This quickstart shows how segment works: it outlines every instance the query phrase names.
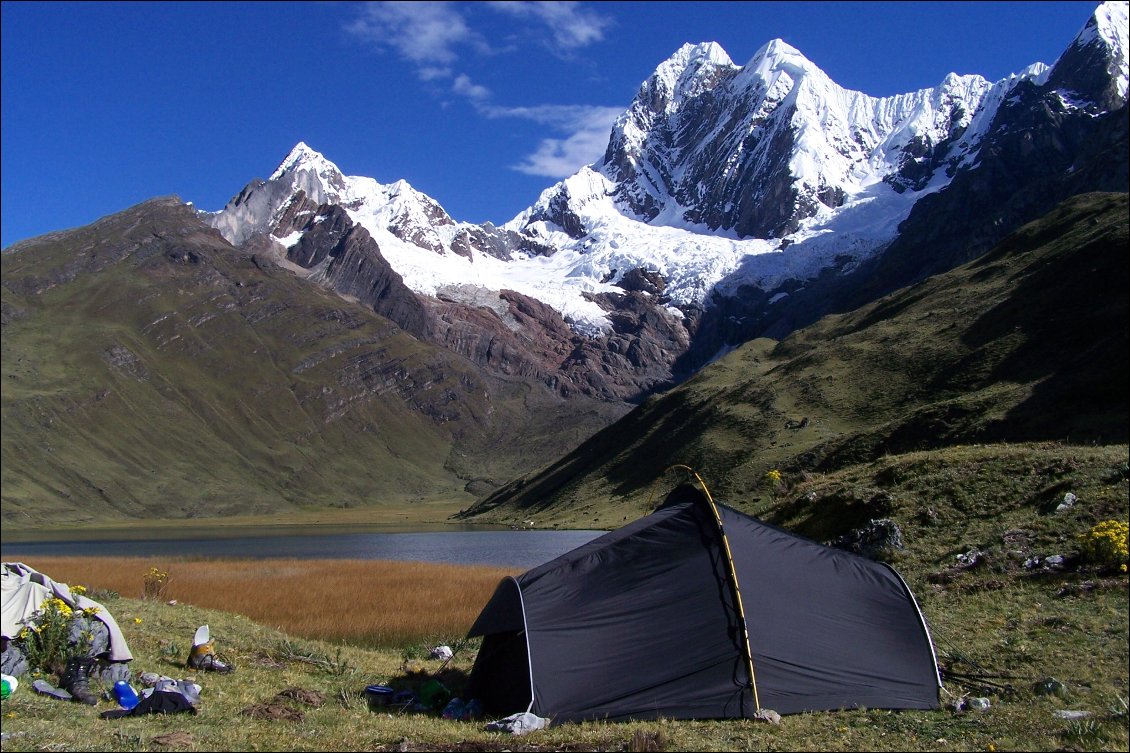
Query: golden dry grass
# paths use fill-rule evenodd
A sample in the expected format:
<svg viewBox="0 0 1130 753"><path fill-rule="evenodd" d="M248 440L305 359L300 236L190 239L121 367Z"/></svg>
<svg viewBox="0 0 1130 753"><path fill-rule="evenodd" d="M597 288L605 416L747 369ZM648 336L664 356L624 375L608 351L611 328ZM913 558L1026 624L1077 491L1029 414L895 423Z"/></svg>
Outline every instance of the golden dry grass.
<svg viewBox="0 0 1130 753"><path fill-rule="evenodd" d="M455 638L464 635L490 597L501 578L521 570L479 566L455 566L430 563L363 560L269 559L242 560L170 558L30 557L24 563L62 583L115 592L126 598L143 598L146 574L153 568L169 576L160 599L244 615L261 624L292 635L363 646L393 646L418 640L421 635Z"/></svg>

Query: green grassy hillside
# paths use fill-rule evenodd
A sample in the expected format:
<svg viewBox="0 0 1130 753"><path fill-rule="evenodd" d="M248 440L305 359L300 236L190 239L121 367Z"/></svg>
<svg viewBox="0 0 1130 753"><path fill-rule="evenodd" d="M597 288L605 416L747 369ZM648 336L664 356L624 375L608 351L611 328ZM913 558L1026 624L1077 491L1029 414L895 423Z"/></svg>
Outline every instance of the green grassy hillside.
<svg viewBox="0 0 1130 753"><path fill-rule="evenodd" d="M426 499L475 500L475 493L554 458L623 412L617 405L562 401L532 381L495 379L448 351L419 342L373 312L327 292L258 257L235 250L177 200L152 201L82 228L21 243L2 254L2 512L5 528L81 522L284 512L306 507L355 506Z"/></svg>
<svg viewBox="0 0 1130 753"><path fill-rule="evenodd" d="M1062 442L1066 445L1126 445L1128 428L1127 194L1088 194L1071 199L1044 218L1021 229L983 258L844 315L828 317L780 342L765 340L748 342L674 390L650 400L555 463L514 481L469 511L479 520L534 521L534 525L616 526L645 512L654 484L671 465L682 464L698 470L722 498L756 505L764 499L766 473L775 469L791 474L832 472L889 455L976 443Z"/></svg>

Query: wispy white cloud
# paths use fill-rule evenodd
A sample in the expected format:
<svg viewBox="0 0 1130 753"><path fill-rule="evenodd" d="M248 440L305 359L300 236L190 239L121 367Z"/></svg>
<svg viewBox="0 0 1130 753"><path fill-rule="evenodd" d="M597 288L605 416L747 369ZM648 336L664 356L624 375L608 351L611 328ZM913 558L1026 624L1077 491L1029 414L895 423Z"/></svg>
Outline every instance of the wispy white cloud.
<svg viewBox="0 0 1130 753"><path fill-rule="evenodd" d="M515 17L540 22L552 35L552 46L560 51L568 52L603 39L604 31L612 22L610 18L588 8L583 8L579 2L556 1L540 2L516 1L489 2L488 5L495 10Z"/></svg>
<svg viewBox="0 0 1130 753"><path fill-rule="evenodd" d="M603 155L613 122L623 108L577 105L549 105L506 107L493 104L491 89L474 82L468 74L458 71L460 59L468 53L479 55L495 54L509 47L512 34L503 34L497 25L492 26L494 39L471 25L474 10L484 8L523 23L518 39L535 39L562 57L603 39L604 32L612 23L610 18L577 2L492 2L467 4L446 2L368 2L345 28L353 35L412 64L419 80L431 82L450 80L451 86L446 91L467 99L479 115L489 118L520 118L542 124L555 135L542 139L533 153L511 167L523 173L560 179L573 174L582 166L593 163Z"/></svg>
<svg viewBox="0 0 1130 753"><path fill-rule="evenodd" d="M582 131L563 139L548 138L541 141L535 152L525 157L521 162L511 166L514 170L530 175L560 179L566 178L576 173L581 167L595 163L604 153L608 137L607 132L603 132L603 138L595 131Z"/></svg>
<svg viewBox="0 0 1130 753"><path fill-rule="evenodd" d="M622 112L624 108L616 108L580 105L552 105L518 106L511 107L493 105L480 108L481 114L493 118L520 118L566 130L574 130L593 125L610 127L615 118Z"/></svg>
<svg viewBox="0 0 1130 753"><path fill-rule="evenodd" d="M490 98L491 94L490 90L486 87L473 83L469 76L463 74L459 74L455 76L452 87L452 91L475 102L481 102Z"/></svg>
<svg viewBox="0 0 1130 753"><path fill-rule="evenodd" d="M623 108L592 106L575 106L543 105L532 107L502 107L482 108L482 112L489 117L511 117L524 118L546 125L563 133L562 137L545 138L540 141L535 151L510 167L522 173L559 179L573 175L581 167L598 161L604 154L614 121L623 112Z"/></svg>
<svg viewBox="0 0 1130 753"><path fill-rule="evenodd" d="M459 58L458 48L467 45L478 46L486 44L481 36L470 28L458 7L448 2L393 2L372 2L364 4L356 18L345 26L347 31L380 48L391 49L404 59L421 66L421 71L433 73L439 69L436 64L451 64Z"/></svg>
<svg viewBox="0 0 1130 753"><path fill-rule="evenodd" d="M448 67L434 66L425 66L417 69L417 74L420 79L424 81L429 81L439 79L445 79L450 78L453 74L452 69Z"/></svg>
<svg viewBox="0 0 1130 753"><path fill-rule="evenodd" d="M351 34L381 49L390 50L416 66L418 75L425 80L431 80L457 61L466 49L478 54L490 54L511 46L513 42L489 39L487 34L471 25L469 12L481 8L489 9L507 17L528 21L518 38L538 40L556 52L568 53L603 39L604 30L612 25L612 19L577 2L488 2L484 3L410 2L392 0L365 3L345 28ZM498 37L502 32L493 26L491 34Z"/></svg>

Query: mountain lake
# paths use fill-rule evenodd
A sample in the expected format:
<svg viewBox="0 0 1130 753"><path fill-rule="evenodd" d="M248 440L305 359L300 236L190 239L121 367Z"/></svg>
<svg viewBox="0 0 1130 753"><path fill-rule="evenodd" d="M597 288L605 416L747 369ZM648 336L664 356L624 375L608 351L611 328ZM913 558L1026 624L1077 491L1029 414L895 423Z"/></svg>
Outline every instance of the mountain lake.
<svg viewBox="0 0 1130 753"><path fill-rule="evenodd" d="M135 528L92 532L89 537L73 536L33 540L35 536L5 536L0 543L0 558L7 562L38 556L127 557L166 556L223 559L292 558L309 559L369 559L528 568L547 562L606 533L599 530L517 530L499 527L444 525L440 526L384 527L368 530L328 530L324 527L286 526L241 526L226 530L185 528L180 530Z"/></svg>

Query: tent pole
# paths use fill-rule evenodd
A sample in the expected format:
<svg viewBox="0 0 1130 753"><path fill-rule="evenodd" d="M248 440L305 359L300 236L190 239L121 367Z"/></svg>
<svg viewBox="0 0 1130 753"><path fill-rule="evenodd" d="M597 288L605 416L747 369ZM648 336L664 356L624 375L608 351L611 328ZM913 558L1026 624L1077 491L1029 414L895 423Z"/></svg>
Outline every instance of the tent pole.
<svg viewBox="0 0 1130 753"><path fill-rule="evenodd" d="M522 612L523 626L523 631L527 652L527 666L529 671L530 691L530 702L526 710L526 714L531 712L535 702L535 696L534 681L532 665L532 654L529 643L530 639L530 635L526 618L526 611L524 601L524 596L517 578L511 576L507 576L509 580L513 583L518 593Z"/></svg>
<svg viewBox="0 0 1130 753"><path fill-rule="evenodd" d="M750 683L756 712L761 710L755 676L746 618L742 602L737 575L728 541L720 515L710 492L700 475L690 467L683 465L674 465L666 470L680 469L691 473L701 486L704 492L714 518L722 543L727 562L729 579L733 590L744 643L744 651L750 679Z"/></svg>

